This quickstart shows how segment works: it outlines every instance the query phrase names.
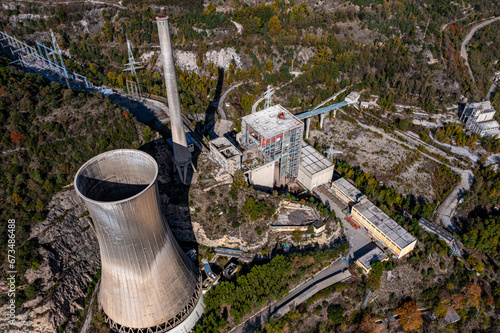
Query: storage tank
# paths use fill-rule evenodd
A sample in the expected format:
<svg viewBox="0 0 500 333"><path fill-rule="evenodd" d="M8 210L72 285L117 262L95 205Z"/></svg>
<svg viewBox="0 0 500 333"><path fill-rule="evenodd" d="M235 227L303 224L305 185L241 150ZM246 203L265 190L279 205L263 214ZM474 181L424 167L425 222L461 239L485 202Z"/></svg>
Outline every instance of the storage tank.
<svg viewBox="0 0 500 333"><path fill-rule="evenodd" d="M165 218L161 212L157 182L158 166L156 162L149 154L136 150L114 150L99 155L91 159L82 166L76 175L74 183L77 194L83 199L90 214L100 247L101 265L101 277L98 299L109 325L120 332L128 332L130 328L141 329L145 332L190 332L202 314L204 306L201 293L201 276L198 269L185 255L174 238Z"/></svg>

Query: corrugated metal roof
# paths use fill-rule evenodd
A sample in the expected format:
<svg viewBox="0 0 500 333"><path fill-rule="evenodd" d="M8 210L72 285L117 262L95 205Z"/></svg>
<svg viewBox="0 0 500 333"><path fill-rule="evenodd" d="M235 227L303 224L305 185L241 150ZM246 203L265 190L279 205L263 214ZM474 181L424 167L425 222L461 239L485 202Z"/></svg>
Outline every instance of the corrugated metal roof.
<svg viewBox="0 0 500 333"><path fill-rule="evenodd" d="M392 242L396 243L399 247L404 248L412 243L417 239L386 214L376 206L372 202L365 198L360 202L353 207L359 211L362 215L385 234Z"/></svg>
<svg viewBox="0 0 500 333"><path fill-rule="evenodd" d="M348 197L353 201L356 202L365 195L360 191L347 180L345 178L341 178L333 182L333 183L342 193Z"/></svg>
<svg viewBox="0 0 500 333"><path fill-rule="evenodd" d="M315 149L304 142L302 145L300 166L306 170L311 174L315 174L320 172L333 166L333 164L324 156Z"/></svg>

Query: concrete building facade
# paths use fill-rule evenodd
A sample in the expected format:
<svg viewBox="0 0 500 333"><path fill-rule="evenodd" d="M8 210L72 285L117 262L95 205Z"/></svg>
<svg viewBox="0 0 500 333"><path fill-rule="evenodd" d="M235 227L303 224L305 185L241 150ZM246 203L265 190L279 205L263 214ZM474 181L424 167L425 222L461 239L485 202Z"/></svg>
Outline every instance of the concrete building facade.
<svg viewBox="0 0 500 333"><path fill-rule="evenodd" d="M246 116L242 118L242 133L238 136L241 146L245 149L256 149L259 153L265 165L271 162L276 162L279 168L277 180L278 186L284 184L288 180L297 178L299 169L301 155L303 128L303 123L292 114L280 105L275 105L260 111Z"/></svg>
<svg viewBox="0 0 500 333"><path fill-rule="evenodd" d="M213 160L217 162L227 171L231 174L234 174L235 171L242 168L242 154L227 138L223 137L219 137L209 142L210 153Z"/></svg>
<svg viewBox="0 0 500 333"><path fill-rule="evenodd" d="M383 261L381 262L386 261L389 259L385 252L377 246L375 248L358 258L355 263L361 268L362 268L365 274L368 274L371 270L371 265L375 263L376 262Z"/></svg>
<svg viewBox="0 0 500 333"><path fill-rule="evenodd" d="M364 228L376 239L395 254L398 259L401 258L413 250L416 244L416 238L414 237L396 222L366 198L364 198L352 207L351 212L351 218L357 223Z"/></svg>
<svg viewBox="0 0 500 333"><path fill-rule="evenodd" d="M492 107L490 101L485 101L481 102L470 102L466 104L463 110L460 115L460 120L463 121L466 127L473 132L482 136L487 135L492 135L499 134L499 126L498 121L494 120L494 116L496 112Z"/></svg>
<svg viewBox="0 0 500 333"><path fill-rule="evenodd" d="M323 184L330 182L332 178L334 170L334 165L325 157L314 148L304 142L302 146L300 163L297 180L307 189L311 190Z"/></svg>
<svg viewBox="0 0 500 333"><path fill-rule="evenodd" d="M360 191L345 178L341 178L331 183L331 188L333 192L336 196L340 200L347 205L351 203L355 203L359 202L363 198L366 196Z"/></svg>

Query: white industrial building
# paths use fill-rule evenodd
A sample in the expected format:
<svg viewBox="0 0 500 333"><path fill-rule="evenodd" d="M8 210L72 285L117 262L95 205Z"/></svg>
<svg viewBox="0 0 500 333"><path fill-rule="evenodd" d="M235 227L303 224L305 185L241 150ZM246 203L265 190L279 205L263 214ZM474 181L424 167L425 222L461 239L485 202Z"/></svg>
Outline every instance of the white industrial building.
<svg viewBox="0 0 500 333"><path fill-rule="evenodd" d="M463 110L460 115L460 120L463 121L466 127L473 132L482 136L487 135L493 135L500 134L498 121L494 120L493 119L496 111L492 107L490 101L484 101L482 102L470 102L466 104Z"/></svg>
<svg viewBox="0 0 500 333"><path fill-rule="evenodd" d="M209 142L209 146L212 159L216 161L227 171L232 174L237 170L241 169L241 158L242 154L227 138L223 137L219 137Z"/></svg>
<svg viewBox="0 0 500 333"><path fill-rule="evenodd" d="M302 146L300 163L297 180L301 184L307 189L311 190L323 184L330 182L332 178L334 170L334 165L324 156L311 146L303 142Z"/></svg>

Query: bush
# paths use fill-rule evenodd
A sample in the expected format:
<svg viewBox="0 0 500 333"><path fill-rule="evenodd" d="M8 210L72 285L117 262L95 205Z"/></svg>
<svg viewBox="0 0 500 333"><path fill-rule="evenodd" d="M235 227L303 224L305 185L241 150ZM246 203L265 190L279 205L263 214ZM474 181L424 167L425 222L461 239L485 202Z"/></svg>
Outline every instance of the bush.
<svg viewBox="0 0 500 333"><path fill-rule="evenodd" d="M338 324L342 323L343 319L343 316L344 312L342 306L338 304L334 305L330 305L327 310L327 315L328 319L332 321L334 324Z"/></svg>

